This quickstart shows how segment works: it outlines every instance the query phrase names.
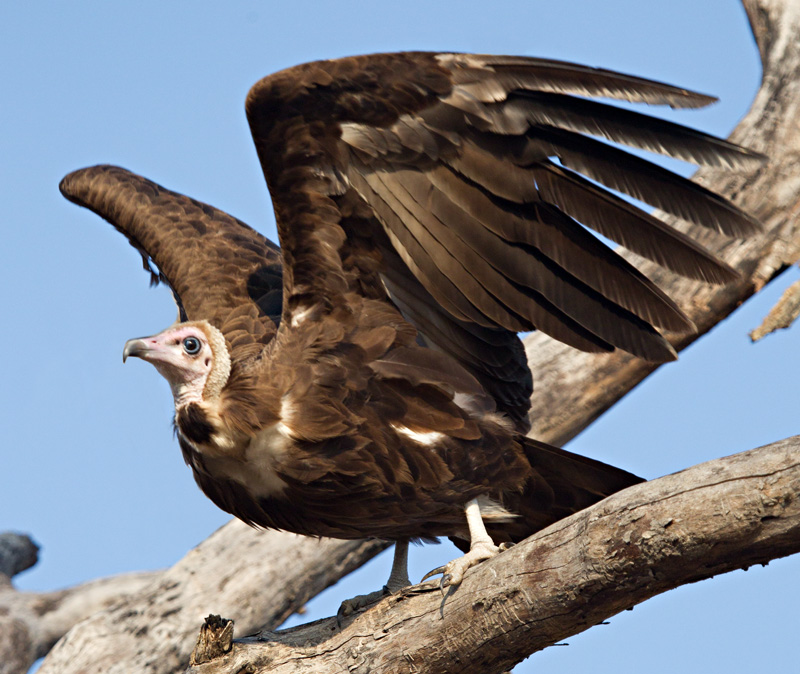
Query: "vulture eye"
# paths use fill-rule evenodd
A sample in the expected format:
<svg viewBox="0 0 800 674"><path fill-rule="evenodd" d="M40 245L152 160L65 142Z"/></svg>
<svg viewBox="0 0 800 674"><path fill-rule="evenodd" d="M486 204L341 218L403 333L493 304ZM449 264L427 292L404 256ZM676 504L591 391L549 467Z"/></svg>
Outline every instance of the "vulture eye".
<svg viewBox="0 0 800 674"><path fill-rule="evenodd" d="M194 337L188 337L183 340L183 347L186 353L190 355L194 355L198 353L201 348L201 344L200 340Z"/></svg>

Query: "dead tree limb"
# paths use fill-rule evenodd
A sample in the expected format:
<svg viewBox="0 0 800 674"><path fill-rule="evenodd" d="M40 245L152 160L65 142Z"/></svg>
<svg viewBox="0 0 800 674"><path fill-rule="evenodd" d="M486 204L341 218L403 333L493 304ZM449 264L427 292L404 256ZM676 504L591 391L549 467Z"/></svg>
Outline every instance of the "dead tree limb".
<svg viewBox="0 0 800 674"><path fill-rule="evenodd" d="M149 584L158 572L131 574L96 580L67 589L44 593L17 592L12 586L11 578L37 563L38 547L28 536L11 533L0 534L0 674L14 674L27 671L36 659L44 657L57 641L81 619L104 610L137 593Z"/></svg>
<svg viewBox="0 0 800 674"><path fill-rule="evenodd" d="M235 520L221 528L170 569L158 574L134 596L123 598L107 610L95 613L75 627L50 653L39 672L96 672L106 674L138 672L176 672L185 668L200 624L211 608L238 622L246 632L256 631L267 625L276 626L302 607L308 600L385 548L387 544L379 541L341 541L329 539L316 540L284 532L257 531Z"/></svg>

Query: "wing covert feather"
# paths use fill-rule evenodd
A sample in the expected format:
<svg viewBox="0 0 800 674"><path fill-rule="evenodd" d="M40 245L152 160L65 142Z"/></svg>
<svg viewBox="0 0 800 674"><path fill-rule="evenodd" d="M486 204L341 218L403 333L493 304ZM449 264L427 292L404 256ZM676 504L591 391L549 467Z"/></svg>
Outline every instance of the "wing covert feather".
<svg viewBox="0 0 800 674"><path fill-rule="evenodd" d="M215 208L164 188L153 182L119 167L101 165L72 172L60 182L60 190L66 198L93 211L111 223L140 253L153 282L165 281L172 290L183 320L207 320L220 329L235 347L268 342L275 333L280 315L282 279L279 248L242 222Z"/></svg>

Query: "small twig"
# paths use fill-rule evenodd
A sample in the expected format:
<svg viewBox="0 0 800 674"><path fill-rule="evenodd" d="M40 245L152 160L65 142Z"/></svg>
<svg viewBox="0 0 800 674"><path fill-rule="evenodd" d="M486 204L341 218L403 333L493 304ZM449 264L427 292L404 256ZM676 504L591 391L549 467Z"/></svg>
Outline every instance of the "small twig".
<svg viewBox="0 0 800 674"><path fill-rule="evenodd" d="M779 300L764 319L761 325L750 333L751 340L755 342L772 333L778 330L790 327L795 320L800 316L800 281L797 281L787 288Z"/></svg>

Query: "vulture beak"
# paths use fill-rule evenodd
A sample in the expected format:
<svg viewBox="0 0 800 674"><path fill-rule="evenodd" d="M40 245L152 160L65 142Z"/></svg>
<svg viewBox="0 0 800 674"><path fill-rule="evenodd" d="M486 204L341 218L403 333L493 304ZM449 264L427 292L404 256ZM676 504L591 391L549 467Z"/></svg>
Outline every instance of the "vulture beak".
<svg viewBox="0 0 800 674"><path fill-rule="evenodd" d="M159 360L159 355L163 357L163 346L154 337L147 337L145 338L137 338L126 341L123 351L123 363L131 356L140 358L144 360Z"/></svg>
<svg viewBox="0 0 800 674"><path fill-rule="evenodd" d="M140 357L148 350L146 342L142 338L137 338L126 341L123 352L123 362L124 364L129 356Z"/></svg>

